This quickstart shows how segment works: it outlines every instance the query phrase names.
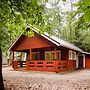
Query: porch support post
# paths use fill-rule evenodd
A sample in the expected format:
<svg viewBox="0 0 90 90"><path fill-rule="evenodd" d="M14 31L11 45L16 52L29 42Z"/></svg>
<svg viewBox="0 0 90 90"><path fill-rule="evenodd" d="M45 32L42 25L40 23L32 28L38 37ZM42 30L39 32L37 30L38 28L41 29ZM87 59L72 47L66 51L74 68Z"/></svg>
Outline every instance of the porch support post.
<svg viewBox="0 0 90 90"><path fill-rule="evenodd" d="M12 66L14 69L14 51L12 51Z"/></svg>
<svg viewBox="0 0 90 90"><path fill-rule="evenodd" d="M30 60L32 60L32 49L30 49Z"/></svg>
<svg viewBox="0 0 90 90"><path fill-rule="evenodd" d="M56 61L57 57L57 50L55 46L54 51L54 58Z"/></svg>
<svg viewBox="0 0 90 90"><path fill-rule="evenodd" d="M54 47L54 57L55 67L55 71L57 74L58 70L58 65L57 54L57 49L58 48Z"/></svg>

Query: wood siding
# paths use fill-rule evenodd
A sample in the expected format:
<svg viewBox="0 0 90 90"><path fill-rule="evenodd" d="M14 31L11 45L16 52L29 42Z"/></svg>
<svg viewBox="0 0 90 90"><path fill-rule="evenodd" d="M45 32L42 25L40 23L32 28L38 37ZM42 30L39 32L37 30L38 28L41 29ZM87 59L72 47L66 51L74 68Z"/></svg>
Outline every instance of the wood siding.
<svg viewBox="0 0 90 90"><path fill-rule="evenodd" d="M85 65L86 68L90 68L90 55L86 55L85 58L86 58L85 61L86 62Z"/></svg>
<svg viewBox="0 0 90 90"><path fill-rule="evenodd" d="M11 49L12 50L16 51L21 50L29 49L32 48L30 49L35 48L40 48L47 47L56 46L54 44L41 36L35 33L36 34L32 37L28 37L23 35L21 37Z"/></svg>
<svg viewBox="0 0 90 90"><path fill-rule="evenodd" d="M68 60L68 70L75 70L76 68L76 60Z"/></svg>

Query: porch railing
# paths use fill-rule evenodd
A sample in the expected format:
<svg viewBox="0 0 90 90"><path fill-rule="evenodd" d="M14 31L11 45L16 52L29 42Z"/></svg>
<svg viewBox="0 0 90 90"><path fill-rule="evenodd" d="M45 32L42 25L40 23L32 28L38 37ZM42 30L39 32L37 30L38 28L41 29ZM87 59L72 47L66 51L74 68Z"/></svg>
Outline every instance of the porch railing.
<svg viewBox="0 0 90 90"><path fill-rule="evenodd" d="M60 72L67 71L67 61L65 60L31 60L33 61L30 60L28 61L14 61L13 67L14 65L14 67L12 68L17 69L21 67L24 67L25 65L26 70L30 70L39 71L45 71L56 72Z"/></svg>
<svg viewBox="0 0 90 90"><path fill-rule="evenodd" d="M58 61L60 60L34 60L32 61L27 61L27 65L25 66L27 66L27 70L31 70L44 71L49 71L58 72L62 72L67 70L67 62L63 60Z"/></svg>
<svg viewBox="0 0 90 90"><path fill-rule="evenodd" d="M32 70L45 71L55 71L55 61L43 60L35 60L31 61L27 61L27 70Z"/></svg>
<svg viewBox="0 0 90 90"><path fill-rule="evenodd" d="M67 61L65 60L59 60L61 61L57 61L57 66L56 64L57 68L57 72L60 72L67 71Z"/></svg>
<svg viewBox="0 0 90 90"><path fill-rule="evenodd" d="M26 67L26 61L14 61L13 63L13 67L14 69L18 69L20 67Z"/></svg>

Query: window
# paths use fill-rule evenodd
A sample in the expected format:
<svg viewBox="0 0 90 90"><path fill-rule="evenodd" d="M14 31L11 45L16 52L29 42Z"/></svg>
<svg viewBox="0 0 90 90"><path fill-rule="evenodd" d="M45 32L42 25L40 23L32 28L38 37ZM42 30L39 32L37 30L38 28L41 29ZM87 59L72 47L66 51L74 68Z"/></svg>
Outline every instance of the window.
<svg viewBox="0 0 90 90"><path fill-rule="evenodd" d="M52 51L46 51L45 54L45 60L53 60L54 58L54 52Z"/></svg>
<svg viewBox="0 0 90 90"><path fill-rule="evenodd" d="M40 56L39 52L32 52L32 60L39 60L39 54Z"/></svg>
<svg viewBox="0 0 90 90"><path fill-rule="evenodd" d="M54 60L54 51L46 51L45 54L45 60ZM57 51L57 60L60 60L61 58L61 52L59 51Z"/></svg>
<svg viewBox="0 0 90 90"><path fill-rule="evenodd" d="M69 59L76 60L76 52L71 50L69 50Z"/></svg>
<svg viewBox="0 0 90 90"><path fill-rule="evenodd" d="M73 57L72 50L69 50L69 59L73 59Z"/></svg>
<svg viewBox="0 0 90 90"><path fill-rule="evenodd" d="M77 52L73 51L73 59L76 60L76 53Z"/></svg>

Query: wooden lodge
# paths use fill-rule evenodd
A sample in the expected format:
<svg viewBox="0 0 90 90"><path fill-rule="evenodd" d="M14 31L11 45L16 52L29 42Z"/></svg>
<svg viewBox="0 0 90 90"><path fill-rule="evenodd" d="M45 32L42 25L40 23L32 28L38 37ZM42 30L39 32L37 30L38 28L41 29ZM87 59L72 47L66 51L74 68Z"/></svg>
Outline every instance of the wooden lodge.
<svg viewBox="0 0 90 90"><path fill-rule="evenodd" d="M80 68L90 68L90 53L84 52L79 48L70 43L60 39L54 36L50 36L46 33L39 35L35 30L34 32L34 36L32 37L28 37L24 35L21 35L18 40L17 40L13 43L9 49L9 50L13 52L13 59L12 57L13 61L13 69L16 70L22 68L24 68L26 70L39 71L43 71L58 72L62 72L70 70L74 70ZM16 59L15 57L15 53L18 52L24 53L25 57L25 59L19 58L21 59Z"/></svg>

